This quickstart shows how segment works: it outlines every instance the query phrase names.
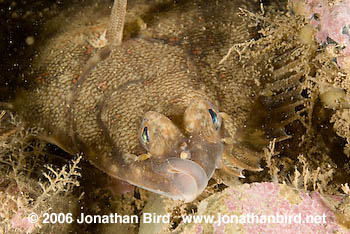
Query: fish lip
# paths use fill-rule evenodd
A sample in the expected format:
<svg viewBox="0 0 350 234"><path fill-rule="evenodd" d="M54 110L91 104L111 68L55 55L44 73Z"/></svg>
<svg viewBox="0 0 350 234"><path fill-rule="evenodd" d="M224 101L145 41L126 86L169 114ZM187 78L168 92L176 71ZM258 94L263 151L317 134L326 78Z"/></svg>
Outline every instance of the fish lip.
<svg viewBox="0 0 350 234"><path fill-rule="evenodd" d="M224 147L221 142L215 143L211 143L199 136L189 136L191 137L184 138L169 152L167 154L160 157L155 157L151 159L152 163L152 171L158 174L170 182L167 189L163 187L164 191L159 193L167 196L175 200L183 200L186 202L190 202L196 199L196 197L204 191L210 179L219 165L221 160ZM180 157L184 152L187 157Z"/></svg>
<svg viewBox="0 0 350 234"><path fill-rule="evenodd" d="M173 175L173 183L181 192L184 200L187 202L193 201L196 197L202 193L206 187L209 181L220 164L224 148L223 143L211 143L206 141L199 137L192 137L187 141L187 148L182 150L190 152L190 157L188 158L173 157L166 159L169 166L169 172L173 172L178 173Z"/></svg>
<svg viewBox="0 0 350 234"><path fill-rule="evenodd" d="M166 173L168 178L176 188L178 195L178 199L184 200L186 202L190 202L194 200L197 196L203 192L207 185L209 180L206 173L202 167L195 162L187 159L182 159L177 157L173 157L167 159L164 163Z"/></svg>

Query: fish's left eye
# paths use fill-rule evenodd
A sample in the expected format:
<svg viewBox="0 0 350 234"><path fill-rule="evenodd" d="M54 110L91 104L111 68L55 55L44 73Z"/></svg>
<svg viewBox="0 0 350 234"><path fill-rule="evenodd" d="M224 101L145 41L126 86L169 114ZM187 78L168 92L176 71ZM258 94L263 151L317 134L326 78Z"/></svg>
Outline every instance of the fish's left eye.
<svg viewBox="0 0 350 234"><path fill-rule="evenodd" d="M148 128L146 127L144 127L142 131L141 138L142 142L146 144L149 143L149 137Z"/></svg>
<svg viewBox="0 0 350 234"><path fill-rule="evenodd" d="M217 114L213 109L210 109L208 110L212 120L212 122L216 130L220 130L219 129L221 126L221 122L218 117Z"/></svg>

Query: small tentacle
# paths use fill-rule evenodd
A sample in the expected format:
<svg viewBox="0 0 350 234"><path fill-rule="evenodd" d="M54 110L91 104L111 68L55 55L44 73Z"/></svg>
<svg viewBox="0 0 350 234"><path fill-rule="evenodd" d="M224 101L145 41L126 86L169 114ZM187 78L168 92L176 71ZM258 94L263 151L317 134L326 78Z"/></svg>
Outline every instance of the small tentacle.
<svg viewBox="0 0 350 234"><path fill-rule="evenodd" d="M248 161L258 161L258 159L254 152L249 152L249 156L245 156L246 160L242 161L244 160L237 159L235 156L224 153L223 156L223 160L225 160L234 166L239 168L248 170L253 171L260 171L264 170L257 164L255 165L251 165L253 164L252 162L248 163ZM242 152L243 150L241 152L240 156L241 155L247 155L247 153L246 152ZM244 150L245 151L249 151L251 150L245 149Z"/></svg>
<svg viewBox="0 0 350 234"><path fill-rule="evenodd" d="M109 45L113 47L121 45L122 41L124 25L126 12L127 4L127 0L115 0L112 8L111 15L110 23L107 30L107 39L109 43Z"/></svg>
<svg viewBox="0 0 350 234"><path fill-rule="evenodd" d="M246 178L242 173L243 170L242 169L234 168L229 166L224 163L222 163L222 167L220 169L224 171L226 173L233 176L241 178Z"/></svg>
<svg viewBox="0 0 350 234"><path fill-rule="evenodd" d="M228 133L229 136L221 139L225 146L225 151L222 157L222 166L225 171L229 173L242 178L242 170L246 169L252 171L261 171L263 170L259 165L260 156L259 153L244 146L243 143L237 142L233 137L235 134L236 129L233 122L232 118L227 114L223 112L220 112L220 116L222 117L225 129ZM231 167L237 168L239 170L232 169ZM229 164L230 166L225 165Z"/></svg>

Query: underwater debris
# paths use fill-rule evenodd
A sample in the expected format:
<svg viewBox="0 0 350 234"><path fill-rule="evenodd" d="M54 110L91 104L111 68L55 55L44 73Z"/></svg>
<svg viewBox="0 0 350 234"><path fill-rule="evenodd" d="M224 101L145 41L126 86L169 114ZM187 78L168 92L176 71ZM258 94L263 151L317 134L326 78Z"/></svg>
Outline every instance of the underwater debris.
<svg viewBox="0 0 350 234"><path fill-rule="evenodd" d="M350 102L349 95L347 95L345 91L342 89L331 87L330 87L326 90L328 91L321 91L320 89L320 99L323 103L326 108L330 108L335 110L338 109L349 109L350 107Z"/></svg>
<svg viewBox="0 0 350 234"><path fill-rule="evenodd" d="M57 231L58 228L66 229L67 225L60 227L40 222L32 222L34 217L41 221L45 212L74 212L78 199L72 196L73 188L79 186L79 180L80 174L78 164L82 157L77 157L76 159L60 168L51 166L44 162L46 144L38 140L32 140L37 134L39 130L29 129L24 128L23 123L11 114L7 113L1 118L0 160L0 233L37 233L39 230L44 232Z"/></svg>
<svg viewBox="0 0 350 234"><path fill-rule="evenodd" d="M330 3L330 1L322 0L289 0L289 4L293 11L297 14L305 16L309 23L313 28L314 34L316 41L326 47L331 47L338 65L342 68L349 70L350 68L350 1L348 0L338 1Z"/></svg>
<svg viewBox="0 0 350 234"><path fill-rule="evenodd" d="M267 149L265 153L270 175L274 181L293 183L300 188L300 181L292 180L309 171L309 179L318 177L316 172L322 172L317 185L311 181L304 184L307 190L320 189L320 191L328 192L340 189L341 183L331 183L336 180L347 182L350 174L349 167L349 159L345 156L349 154L349 127L347 111L349 104L349 73L343 68L339 67L328 47L320 44L315 38L314 28L310 24L309 19L303 15L295 14L285 9L277 14L267 6L263 14L252 13L245 10L241 10L241 17L251 20L252 24L259 25L260 29L258 38L237 44L233 48L239 55L241 62L247 66L252 66L257 71L251 74L259 83L263 87L260 93L260 103L266 110L262 124L263 130L268 137L275 142L275 146ZM298 159L299 154L304 156L306 165ZM348 143L344 146L344 140L338 136L344 137Z"/></svg>
<svg viewBox="0 0 350 234"><path fill-rule="evenodd" d="M348 128L350 120L349 119L348 110L350 103L349 99L350 87L349 81L350 73L350 37L349 33L350 19L350 0L338 1L331 1L319 0L315 1L295 0L290 0L289 5L295 13L305 17L307 23L313 27L312 29L315 40L323 47L324 54L323 58L319 57L322 68L318 70L318 74L315 80L317 84L320 99L326 108L332 108L335 112L331 117L330 123L334 123L334 129L338 135L346 139L347 142L344 148L344 153L350 158L349 144L350 140L350 134ZM333 61L338 65L340 69L335 69L331 61Z"/></svg>

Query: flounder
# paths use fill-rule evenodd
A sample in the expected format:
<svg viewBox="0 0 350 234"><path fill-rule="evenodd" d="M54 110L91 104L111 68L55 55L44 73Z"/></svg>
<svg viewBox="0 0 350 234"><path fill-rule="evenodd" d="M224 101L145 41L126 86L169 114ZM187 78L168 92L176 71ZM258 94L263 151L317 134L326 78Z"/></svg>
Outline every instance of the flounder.
<svg viewBox="0 0 350 234"><path fill-rule="evenodd" d="M85 21L94 10L83 9L77 17L68 20L74 25L59 33L47 42L36 57L28 75L34 83L27 89L23 89L11 105L30 127L42 127L41 138L55 144L71 154L81 153L95 166L110 175L150 191L187 202L194 200L205 188L216 169L222 169L234 175L243 177L242 170L260 171L258 154L244 145L237 136L238 129L244 129L244 125L251 114L255 96L255 85L235 54L224 57L233 44L249 40L254 34L246 22L237 16L240 6L253 11L256 7L253 2L237 0L233 1L181 1L175 5L172 1L164 1L145 8L144 12L130 21L128 25L138 25L137 34L122 40L125 21L137 6L137 2L130 1L130 12L126 11L126 0L114 0L111 17L103 17L96 23L79 25L79 17L85 17ZM97 40L90 37L92 32L99 34Z"/></svg>

